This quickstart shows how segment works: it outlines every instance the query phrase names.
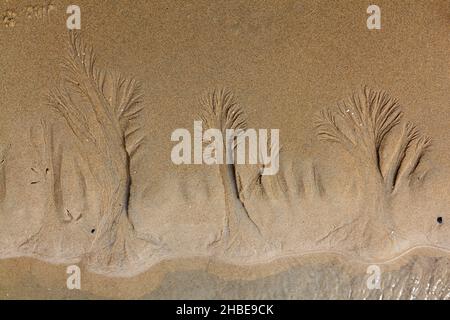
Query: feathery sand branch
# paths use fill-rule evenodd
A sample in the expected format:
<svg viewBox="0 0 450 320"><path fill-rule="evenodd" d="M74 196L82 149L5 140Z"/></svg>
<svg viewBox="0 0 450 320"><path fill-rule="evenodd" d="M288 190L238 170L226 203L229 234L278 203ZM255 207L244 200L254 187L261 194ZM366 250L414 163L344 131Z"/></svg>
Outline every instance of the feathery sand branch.
<svg viewBox="0 0 450 320"><path fill-rule="evenodd" d="M430 139L424 136L410 123L405 124L395 144L394 150L384 165L385 169L383 174L381 159L381 146L387 135L391 133L393 128L399 125L402 117L402 113L397 101L384 92L377 91L364 87L360 92L355 93L348 99L338 105L337 112L329 109L322 110L316 119L316 131L319 139L325 141L339 143L353 156L362 162L369 162L375 169L374 174L378 175L384 182L385 188L388 193L392 193L401 179L406 180L413 172L430 144ZM418 141L412 149L410 157L406 157L407 153L414 141Z"/></svg>
<svg viewBox="0 0 450 320"><path fill-rule="evenodd" d="M129 170L129 157L136 151L143 139L139 129L130 125L131 121L137 117L142 110L142 95L139 83L132 79L128 79L116 72L111 72L97 67L95 54L92 46L86 45L78 32L70 32L68 54L63 63L63 80L61 84L50 92L50 103L64 118L77 139L78 145L98 185L101 189L102 205L100 219L95 229L96 233L91 248L92 252L102 252L104 248L110 247L115 244L118 237L116 232L134 229L128 217L128 207L131 179ZM110 257L105 256L97 259L103 259L105 263L109 263ZM126 246L118 244L124 251ZM125 227L118 225L126 223Z"/></svg>
<svg viewBox="0 0 450 320"><path fill-rule="evenodd" d="M238 237L242 236L242 228L249 228L249 232L254 232L261 237L261 232L257 224L254 222L246 208L240 192L240 184L237 178L236 166L234 164L218 164L221 179L224 189L225 196L226 214L224 218L224 222L221 239L218 241L224 241L228 247L232 245ZM224 146L227 142L226 137L226 129L232 129L242 133L247 127L247 120L244 111L238 104L231 92L224 89L219 90L215 90L205 96L199 101L202 108L201 119L206 127L220 129L224 138ZM232 146L227 146L227 152L235 152L237 137L232 140Z"/></svg>

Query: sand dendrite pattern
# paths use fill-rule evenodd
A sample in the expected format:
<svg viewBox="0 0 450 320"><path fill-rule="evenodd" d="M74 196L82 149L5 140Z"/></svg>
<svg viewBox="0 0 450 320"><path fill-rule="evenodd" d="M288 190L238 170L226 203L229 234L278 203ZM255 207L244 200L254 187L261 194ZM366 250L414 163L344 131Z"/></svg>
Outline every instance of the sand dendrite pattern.
<svg viewBox="0 0 450 320"><path fill-rule="evenodd" d="M50 90L48 104L63 119L70 130L81 159L74 168L79 202L88 201L87 193L94 191L100 204L85 204L81 208L91 208L85 212L74 212L66 207L65 199L68 191L62 186L64 153L62 144L54 141L58 134L45 119L31 129L30 136L31 147L37 160L35 165L31 168L32 178L30 184L42 187L48 197L45 211L40 228L20 245L20 249L34 256L55 256L59 262L65 258L74 259L83 256L92 269L105 270L120 268L127 261L138 259L135 249L139 249L141 254L160 246L152 240L137 237L132 223L128 215L128 204L130 193L130 158L140 147L144 139L140 129L133 121L143 109L140 85L136 80L124 77L120 73L102 69L96 65L96 58L93 48L85 44L79 33L71 32L69 36L69 47L62 66L62 72L59 84ZM88 214L94 215L95 224L90 228L91 239L81 252L69 247L66 251L62 246L68 237L78 238L76 234L71 234L72 226L86 218ZM97 207L98 212L88 212Z"/></svg>
<svg viewBox="0 0 450 320"><path fill-rule="evenodd" d="M294 158L290 168L281 162L280 172L274 176L262 176L263 165L216 164L214 168L221 193L218 201L223 201L223 215L205 238L192 233L191 248L206 248L205 251L191 252L189 257L204 256L235 264L252 264L268 262L277 258L320 252L331 252L366 260L394 258L411 247L397 247L398 242L409 238L393 220L393 208L399 197L421 194L415 191L424 183L428 171L423 160L431 144L430 139L419 131L412 123L405 121L398 102L386 93L365 87L334 107L320 112L312 129L318 139L335 151L344 151L354 163L355 171L350 174L356 185L341 215L335 214L331 194L320 165L313 159ZM139 273L166 259L186 258L186 253L157 231L159 225L149 226L150 232L138 232L130 210L132 176L130 172L130 164L145 142L144 132L136 120L141 116L145 104L141 85L134 79L98 65L93 47L86 44L78 32L70 32L68 40L68 51L63 57L60 79L48 94L48 106L58 120L54 122L45 117L30 128L29 139L30 165L27 169L26 184L43 199L38 223L29 224L9 246L2 257L31 256L55 263L63 263L84 261L91 271L111 275L131 275ZM218 129L225 138L227 129L244 130L249 126L245 111L231 91L222 89L211 91L200 99L201 120L206 128ZM4 202L6 192L5 165L9 148L0 148L0 202ZM190 232L174 222L171 226L175 233ZM230 146L233 151L238 140L237 135ZM339 217L339 221L328 221L331 215ZM205 195L204 204L211 205ZM170 197L177 197L175 191Z"/></svg>
<svg viewBox="0 0 450 320"><path fill-rule="evenodd" d="M252 219L251 215L245 205L243 194L243 183L240 178L237 167L234 163L228 164L217 164L224 192L226 211L224 217L222 230L218 238L210 246L218 248L219 252L223 252L227 253L231 250L233 255L253 255L259 251L269 250L270 246L265 240L257 223ZM238 144L242 141L238 136L243 134L247 128L247 119L244 110L238 103L231 91L224 89L218 89L206 94L200 101L201 108L202 112L201 117L203 124L207 129L219 129L223 138L223 145L227 145L227 135L226 130L230 129L235 130L236 133L231 142L232 146L227 146L227 150L234 152Z"/></svg>
<svg viewBox="0 0 450 320"><path fill-rule="evenodd" d="M431 145L431 139L420 132L414 124L402 120L402 114L398 101L389 96L386 92L373 90L368 87L364 87L352 95L348 99L338 103L335 108L322 110L316 120L316 127L317 137L321 140L343 148L355 162L359 186L362 191L358 200L360 213L359 217L354 221L342 225L331 232L324 238L333 237L344 239L354 232L361 233L366 246L379 250L388 241L394 242L397 235L390 208L390 203L399 192L407 191L413 183L422 182L428 170L417 170L421 160ZM386 141L391 138L391 148L384 148ZM398 128L397 132L393 131Z"/></svg>

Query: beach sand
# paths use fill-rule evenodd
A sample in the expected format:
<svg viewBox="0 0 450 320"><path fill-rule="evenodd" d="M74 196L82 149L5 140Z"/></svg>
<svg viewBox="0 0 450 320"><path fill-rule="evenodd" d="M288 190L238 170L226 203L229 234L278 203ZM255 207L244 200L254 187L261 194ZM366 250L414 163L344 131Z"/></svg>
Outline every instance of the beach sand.
<svg viewBox="0 0 450 320"><path fill-rule="evenodd" d="M381 30L368 30L366 1L121 1L113 4L79 0L81 30L69 31L66 25L68 1L0 1L0 85L0 298L66 298L70 299L127 298L225 298L425 299L450 297L448 270L450 243L450 196L447 191L450 174L449 120L450 116L449 31L450 1L376 1L381 10ZM279 129L279 171L274 175L261 175L264 164L175 164L171 155L177 142L170 140L174 130L185 129L194 136L194 121L202 120L205 129ZM81 290L68 290L66 268L72 264L81 267ZM370 290L366 283L374 266L381 271L381 289Z"/></svg>

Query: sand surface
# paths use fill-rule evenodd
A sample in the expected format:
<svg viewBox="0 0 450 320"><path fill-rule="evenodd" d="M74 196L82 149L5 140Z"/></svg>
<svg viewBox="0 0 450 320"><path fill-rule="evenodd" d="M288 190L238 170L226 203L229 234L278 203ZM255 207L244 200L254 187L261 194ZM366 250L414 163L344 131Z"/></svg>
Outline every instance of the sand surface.
<svg viewBox="0 0 450 320"><path fill-rule="evenodd" d="M121 1L113 4L78 0L82 15L81 30L69 33L66 26L68 1L42 1L0 0L0 112L0 295L4 298L390 298L449 298L449 283L447 271L450 247L450 196L447 191L450 179L450 136L449 1L380 1L382 30L367 30L366 1ZM184 128L193 133L194 121L202 121L209 129L279 129L279 172L275 175L261 175L263 164L175 164L170 157L176 142L170 140L174 130ZM67 265L80 265L83 273L82 291L66 290ZM368 290L366 268L375 265L382 269L382 289Z"/></svg>

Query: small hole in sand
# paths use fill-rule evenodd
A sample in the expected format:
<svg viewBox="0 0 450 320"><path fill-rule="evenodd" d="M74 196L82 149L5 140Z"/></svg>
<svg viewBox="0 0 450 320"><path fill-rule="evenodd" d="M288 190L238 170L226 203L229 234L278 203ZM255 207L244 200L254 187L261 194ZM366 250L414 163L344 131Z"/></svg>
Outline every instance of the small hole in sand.
<svg viewBox="0 0 450 320"><path fill-rule="evenodd" d="M95 233L96 229L92 229L91 232L93 235Z"/></svg>
<svg viewBox="0 0 450 320"><path fill-rule="evenodd" d="M443 223L443 218L442 217L438 217L437 220L438 223L441 224Z"/></svg>

